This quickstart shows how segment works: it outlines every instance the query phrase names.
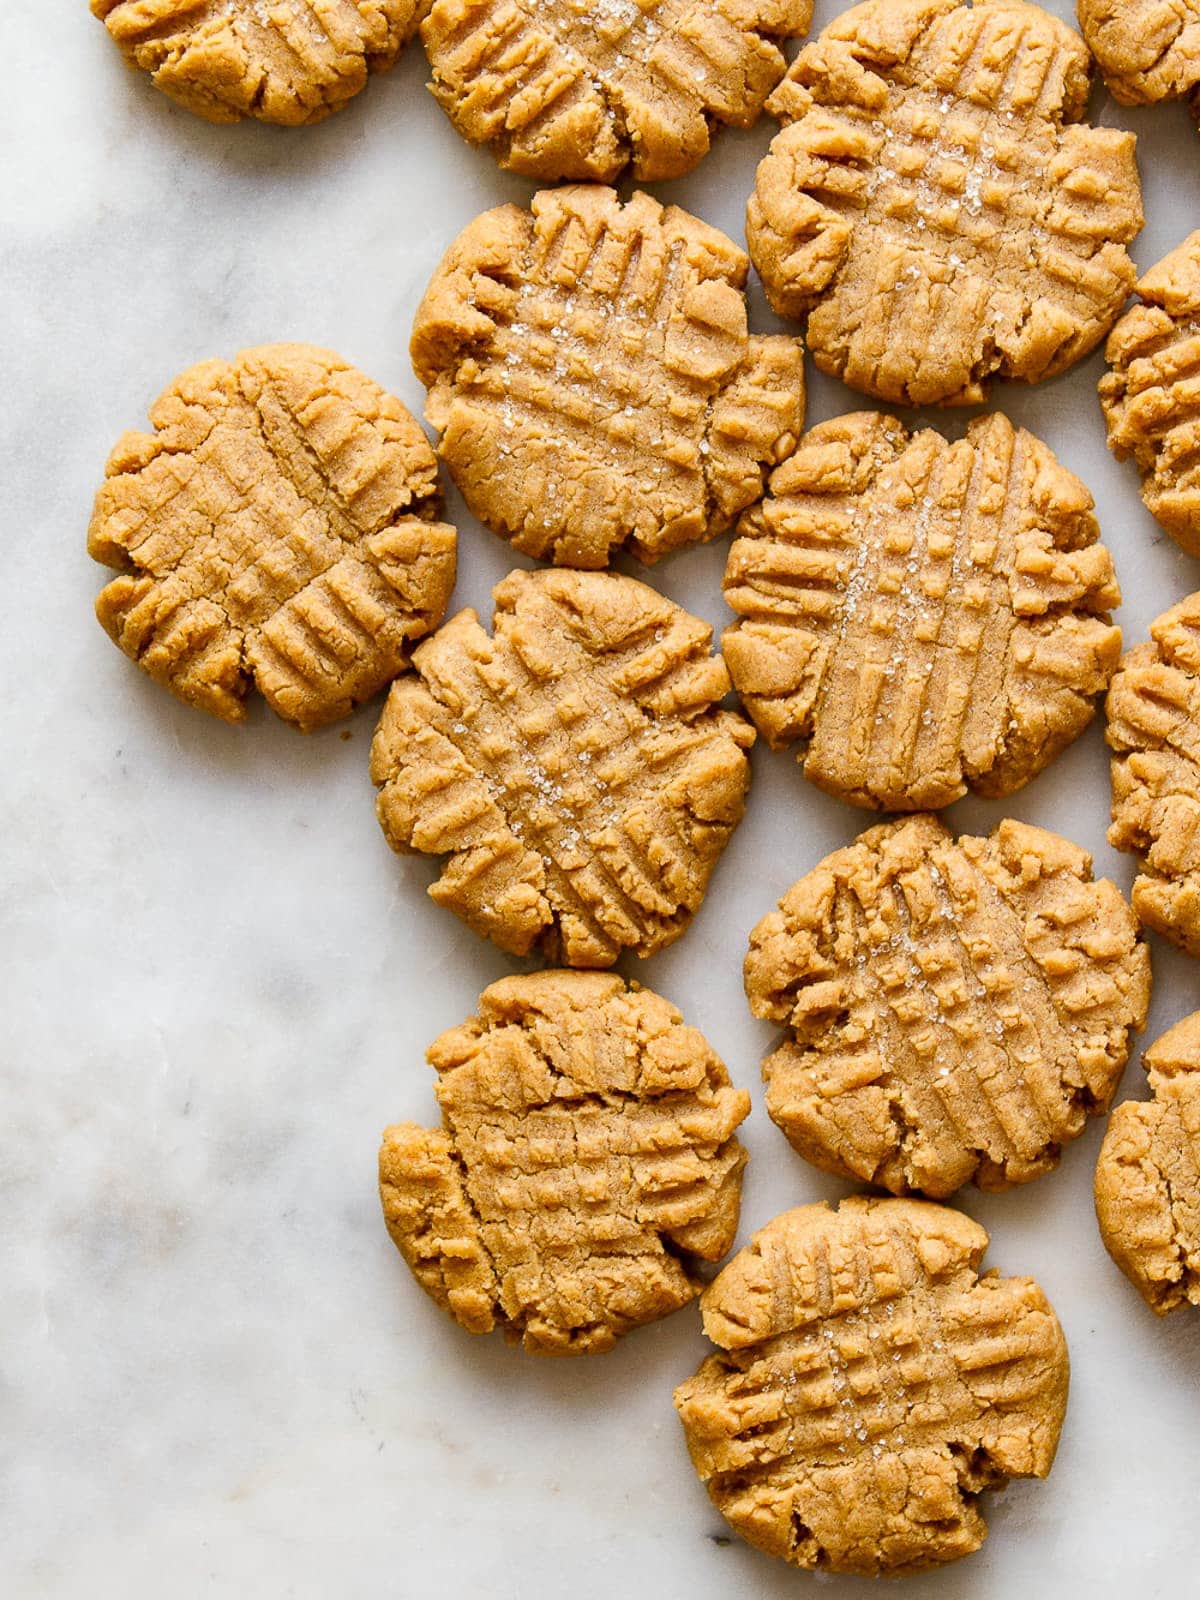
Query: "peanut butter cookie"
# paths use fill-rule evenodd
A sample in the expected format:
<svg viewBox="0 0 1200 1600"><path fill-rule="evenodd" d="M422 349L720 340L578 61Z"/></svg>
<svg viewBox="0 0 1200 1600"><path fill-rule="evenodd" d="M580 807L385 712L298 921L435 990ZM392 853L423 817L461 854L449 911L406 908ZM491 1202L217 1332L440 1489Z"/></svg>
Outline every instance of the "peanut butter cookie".
<svg viewBox="0 0 1200 1600"><path fill-rule="evenodd" d="M747 242L772 304L783 316L807 316L807 340L818 367L866 393L901 404L966 403L984 399L991 375L1037 381L1065 369L1099 343L1119 312L1137 274L1125 247L1143 224L1132 133L1084 125L1091 61L1079 35L1039 7L1014 0L869 0L845 13L802 50L766 105L785 124L760 167L748 209Z"/></svg>
<svg viewBox="0 0 1200 1600"><path fill-rule="evenodd" d="M1021 1477L1045 1478L1053 1463L1067 1399L1070 1366L1062 1329L1042 1290L1030 1279L978 1274L989 1237L977 1223L948 1208L921 1202L853 1197L832 1211L824 1203L799 1207L774 1218L721 1272L700 1299L706 1334L719 1348L674 1395L694 1466L723 1517L751 1544L798 1567L867 1575L907 1573L954 1560L976 1551L988 1533L978 1505L982 1492Z"/></svg>
<svg viewBox="0 0 1200 1600"><path fill-rule="evenodd" d="M461 134L474 144L489 144L503 167L539 179L615 179L629 166L639 182L683 176L706 155L715 125L751 126L787 66L778 41L808 31L813 0L596 0L435 0L420 29L434 77L430 87Z"/></svg>
<svg viewBox="0 0 1200 1600"><path fill-rule="evenodd" d="M550 971L498 981L483 992L477 1017L439 1037L427 1054L436 1071L442 1126L434 1130L407 1123L386 1129L380 1154L380 1187L387 1229L422 1287L463 1327L476 1334L498 1328L537 1354L586 1354L608 1350L623 1333L687 1305L702 1289L695 1266L724 1256L736 1234L744 1151L734 1134L751 1107L703 1036L661 997L606 974Z"/></svg>
<svg viewBox="0 0 1200 1600"><path fill-rule="evenodd" d="M1149 511L1185 551L1200 557L1200 460L1195 449L1199 415L1197 394L1200 371L1200 234L1197 230L1141 278L1136 287L1142 302L1121 318L1107 340L1106 357L1111 370L1100 380L1099 393L1111 450L1120 460L1133 456L1142 475L1142 497Z"/></svg>
<svg viewBox="0 0 1200 1600"><path fill-rule="evenodd" d="M1077 0L1077 16L1085 39L1097 61L1106 85L1117 101L1126 105L1146 104L1193 95L1200 78L1200 4L1195 0Z"/></svg>
<svg viewBox="0 0 1200 1600"><path fill-rule="evenodd" d="M1149 958L1131 911L1112 882L1093 880L1087 853L1052 833L1008 819L988 837L953 837L937 818L925 815L878 825L807 873L753 930L744 973L752 1013L786 1026L791 1036L763 1064L768 1111L800 1153L823 1170L903 1193L917 1190L941 1199L968 1182L993 1191L1029 1181L1057 1166L1062 1146L1082 1133L1088 1115L1106 1111L1128 1057L1131 1031L1145 1023L1150 987Z"/></svg>
<svg viewBox="0 0 1200 1600"><path fill-rule="evenodd" d="M462 232L439 267L418 310L412 338L413 366L430 391L426 414L441 435L439 451L474 514L527 555L569 566L601 569L622 545L645 563L724 531L761 492L765 469L790 451L803 423L802 352L798 340L748 334L744 293L748 259L722 233L639 192L624 206L614 191L600 186L572 186L535 195L530 212L511 204L482 214Z"/></svg>
<svg viewBox="0 0 1200 1600"><path fill-rule="evenodd" d="M522 956L539 944L549 958L573 966L608 967L625 947L648 956L683 932L701 903L711 871L743 813L753 729L738 714L716 708L730 685L723 661L710 653L711 628L645 585L625 576L546 570L511 573L495 590L494 636L488 637L472 610L461 611L413 654L414 671L393 684L371 751L380 822L393 849L449 856L429 894L503 949Z"/></svg>
<svg viewBox="0 0 1200 1600"><path fill-rule="evenodd" d="M418 24L421 0L91 0L91 7L131 65L148 73L157 89L211 123L232 123L250 117L290 127L316 122L339 109L363 88L370 73L391 67Z"/></svg>
<svg viewBox="0 0 1200 1600"><path fill-rule="evenodd" d="M1139 872L1131 892L1134 908L1144 924L1200 957L1200 593L1195 593L1164 613L1151 626L1151 639L1128 652L1112 682L1107 701L1107 740L1115 753L1111 767L1113 798L1109 843L1138 857Z"/></svg>
<svg viewBox="0 0 1200 1600"><path fill-rule="evenodd" d="M435 519L440 505L436 459L419 425L401 403L330 352L292 343L251 348L231 361L207 360L176 379L150 410L154 433L126 433L111 454L89 529L89 554L122 574L105 586L95 605L100 622L121 649L178 698L233 723L243 720L252 682L279 716L305 731L346 715L403 669L412 643L440 622L455 579L455 530Z"/></svg>
<svg viewBox="0 0 1200 1600"><path fill-rule="evenodd" d="M992 796L1007 795L1026 783L1087 726L1118 662L1122 637L1107 615L1121 600L1109 554L1099 541L1091 496L1041 442L1000 415L976 419L955 444L928 428L913 436L893 418L862 412L816 426L771 477L768 498L743 515L724 578L726 598L741 619L723 636L723 654L747 710L773 749L798 742L805 775L821 788L856 804L894 811L943 807L971 789Z"/></svg>
<svg viewBox="0 0 1200 1600"><path fill-rule="evenodd" d="M1200 1306L1200 1011L1171 1028L1146 1051L1143 1058L1153 1094L1149 1102L1126 1101L1112 1112L1095 1173L1095 1202L1101 1234L1110 1255L1156 1313L1162 1315L1188 1302Z"/></svg>

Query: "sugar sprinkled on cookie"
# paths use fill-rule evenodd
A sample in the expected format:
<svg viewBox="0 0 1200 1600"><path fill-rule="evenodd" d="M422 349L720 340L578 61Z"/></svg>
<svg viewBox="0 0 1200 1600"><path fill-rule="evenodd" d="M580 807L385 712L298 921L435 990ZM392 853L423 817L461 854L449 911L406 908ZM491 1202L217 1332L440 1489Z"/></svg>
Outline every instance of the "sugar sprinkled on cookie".
<svg viewBox="0 0 1200 1600"><path fill-rule="evenodd" d="M903 404L968 403L983 399L993 375L1036 381L1066 369L1100 342L1120 310L1136 274L1126 247L1143 223L1132 133L1084 124L1091 61L1080 36L1041 8L1014 0L868 0L843 14L802 50L766 106L785 123L759 168L747 215L748 247L773 306L782 315L807 317L807 343L819 367L869 395Z"/></svg>
<svg viewBox="0 0 1200 1600"><path fill-rule="evenodd" d="M1107 614L1121 600L1109 552L1099 543L1091 496L1039 440L998 414L972 422L965 438L951 443L931 429L912 435L894 418L859 412L815 427L771 477L767 498L742 517L724 577L725 597L741 619L723 635L722 650L746 709L773 748L798 743L805 773L818 786L856 804L887 810L939 809L971 790L993 796L1009 794L1030 780L1087 726L1119 660L1121 635Z"/></svg>
<svg viewBox="0 0 1200 1600"><path fill-rule="evenodd" d="M432 91L465 139L490 146L502 166L541 180L582 179L614 180L628 167L637 181L659 181L688 173L707 152L715 125L751 126L787 66L779 43L806 32L811 18L810 0L597 0L435 0L420 28L432 71Z"/></svg>
<svg viewBox="0 0 1200 1600"><path fill-rule="evenodd" d="M730 684L723 661L711 653L711 628L644 584L622 575L551 570L511 573L494 592L496 611L492 636L470 610L460 612L414 653L413 671L393 684L371 751L380 822L392 848L447 857L429 894L505 950L523 955L538 945L549 958L572 966L606 967L626 948L647 956L680 936L699 907L712 870L743 813L753 729L738 714L718 708Z"/></svg>
<svg viewBox="0 0 1200 1600"><path fill-rule="evenodd" d="M749 335L744 292L748 259L727 237L683 211L638 192L626 203L602 186L571 186L537 194L528 211L511 204L482 214L457 238L436 272L417 312L411 343L415 370L429 390L427 415L440 434L439 452L475 515L526 555L577 568L603 568L621 547L646 562L723 532L760 493L767 469L790 450L802 427L804 407L802 350L794 338Z"/></svg>

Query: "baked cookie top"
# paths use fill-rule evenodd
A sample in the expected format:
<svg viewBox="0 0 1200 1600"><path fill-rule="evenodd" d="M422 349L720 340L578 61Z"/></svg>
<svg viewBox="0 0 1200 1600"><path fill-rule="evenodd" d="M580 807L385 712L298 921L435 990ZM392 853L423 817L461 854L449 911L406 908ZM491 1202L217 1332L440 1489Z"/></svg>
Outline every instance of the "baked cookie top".
<svg viewBox="0 0 1200 1600"><path fill-rule="evenodd" d="M778 41L807 32L813 0L600 0L594 5L573 0L435 0L420 28L433 75L430 87L460 133L472 143L490 145L502 167L542 180L579 179L613 181L629 166L638 182L675 178L693 169L708 151L712 130L721 124L750 127L787 66Z"/></svg>
<svg viewBox="0 0 1200 1600"><path fill-rule="evenodd" d="M89 554L121 574L105 586L95 604L100 622L121 649L177 697L230 722L242 721L252 683L280 717L305 731L346 715L405 666L411 643L440 622L455 579L455 529L436 520L440 505L436 459L418 423L399 401L331 352L298 343L246 349L232 361L207 360L179 376L150 409L153 432L124 434L109 458L89 528Z"/></svg>
<svg viewBox="0 0 1200 1600"><path fill-rule="evenodd" d="M749 335L744 298L748 259L728 238L685 212L638 192L627 203L603 186L571 186L536 194L528 211L511 204L479 215L459 236L436 271L417 313L411 342L414 368L429 390L427 415L440 434L439 451L474 514L526 555L568 566L602 569L621 546L645 562L724 531L761 491L766 469L790 450L803 424L802 346L793 338Z"/></svg>
<svg viewBox="0 0 1200 1600"><path fill-rule="evenodd" d="M790 1036L763 1064L768 1111L800 1154L823 1170L890 1189L946 1197L968 1181L993 1191L1026 1182L1057 1166L1062 1146L1082 1132L1088 1115L1106 1111L1128 1057L1131 1030L1144 1026L1150 990L1149 956L1129 907L1111 881L1092 881L1090 858L1082 849L1044 830L1006 819L987 837L954 837L936 817L918 816L875 826L802 877L752 932L744 979L752 1013L785 1026Z"/></svg>
<svg viewBox="0 0 1200 1600"><path fill-rule="evenodd" d="M1077 0L1077 15L1083 36L1095 57L1110 93L1122 104L1133 105L1177 98L1189 93L1200 80L1200 4L1195 0Z"/></svg>
<svg viewBox="0 0 1200 1600"><path fill-rule="evenodd" d="M701 903L711 871L743 813L753 729L738 714L717 708L730 685L722 658L710 654L711 628L652 589L626 576L545 570L512 573L495 589L494 635L488 636L472 610L463 610L413 654L414 671L394 683L372 746L371 767L381 825L392 848L448 857L429 894L503 949L523 956L538 944L549 958L571 966L606 967L626 948L646 956L678 938Z"/></svg>
<svg viewBox="0 0 1200 1600"><path fill-rule="evenodd" d="M1153 516L1187 552L1200 557L1200 464L1196 460L1195 437L1200 411L1196 398L1200 371L1200 234L1197 230L1140 278L1136 286L1141 301L1123 316L1109 335L1105 352L1110 371L1100 380L1099 391L1110 447L1119 460L1133 456L1142 475L1142 498Z"/></svg>
<svg viewBox="0 0 1200 1600"><path fill-rule="evenodd" d="M1151 639L1128 652L1114 678L1106 701L1108 742L1115 752L1111 766L1113 800L1109 843L1138 857L1139 871L1132 890L1133 906L1143 923L1200 957L1200 593L1195 593L1167 611L1150 626Z"/></svg>
<svg viewBox="0 0 1200 1600"><path fill-rule="evenodd" d="M233 123L249 117L290 127L316 122L337 110L364 87L369 74L392 66L420 20L420 0L90 0L92 13L102 20L129 63L149 74L156 88L211 123Z"/></svg>
<svg viewBox="0 0 1200 1600"><path fill-rule="evenodd" d="M951 443L930 428L911 436L898 420L860 412L812 428L770 479L768 496L742 517L724 576L725 596L740 620L723 635L722 650L746 709L773 749L798 742L805 775L821 788L856 804L894 811L943 807L970 790L1005 796L1026 783L1087 726L1120 658L1121 635L1107 614L1121 600L1109 553L1099 542L1092 497L1039 440L998 414L972 421L965 438Z"/></svg>
<svg viewBox="0 0 1200 1600"><path fill-rule="evenodd" d="M966 403L983 399L992 375L1036 381L1065 369L1103 339L1137 276L1126 247L1143 223L1132 133L1083 124L1091 63L1080 36L1042 9L1013 0L870 0L847 11L802 50L766 105L785 124L761 164L747 214L747 243L772 305L784 316L807 316L807 343L819 368L878 398L905 404Z"/></svg>
<svg viewBox="0 0 1200 1600"><path fill-rule="evenodd" d="M977 1550L987 1531L979 1506L980 1493L1019 1477L1045 1477L1052 1466L1067 1400L1069 1361L1062 1330L1043 1292L1031 1279L978 1274L989 1236L974 1221L948 1208L921 1202L854 1197L831 1209L821 1202L776 1216L720 1273L701 1298L705 1332L719 1348L674 1395L694 1466L719 1510L748 1542L799 1567L869 1575L910 1572L953 1560Z"/></svg>
<svg viewBox="0 0 1200 1600"><path fill-rule="evenodd" d="M701 1291L696 1262L724 1256L736 1235L744 1152L734 1133L751 1107L703 1036L661 997L608 974L549 971L500 981L483 991L477 1017L439 1037L427 1055L437 1072L441 1128L402 1124L386 1129L380 1154L380 1188L387 1228L423 1288L469 1332L500 1329L531 1352L580 1355L609 1349L621 1334L682 1307Z"/></svg>
<svg viewBox="0 0 1200 1600"><path fill-rule="evenodd" d="M1162 1315L1188 1302L1200 1306L1200 1011L1179 1022L1145 1051L1143 1059L1153 1095L1148 1102L1126 1101L1112 1112L1095 1173L1095 1202L1101 1234L1108 1252L1155 1312Z"/></svg>

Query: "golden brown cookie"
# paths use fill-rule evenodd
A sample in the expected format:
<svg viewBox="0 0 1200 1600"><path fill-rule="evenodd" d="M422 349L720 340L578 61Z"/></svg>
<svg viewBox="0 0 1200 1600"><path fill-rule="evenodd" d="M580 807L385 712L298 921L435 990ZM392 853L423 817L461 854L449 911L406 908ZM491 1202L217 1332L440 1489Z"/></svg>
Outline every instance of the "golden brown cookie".
<svg viewBox="0 0 1200 1600"><path fill-rule="evenodd" d="M726 1069L701 1034L661 997L607 974L550 971L499 981L483 991L477 1017L439 1037L427 1054L438 1075L441 1128L402 1124L386 1129L380 1154L380 1187L387 1229L423 1288L468 1331L500 1329L530 1352L585 1355L610 1349L620 1335L684 1306L701 1291L697 1262L717 1260L730 1248L736 1233L744 1152L734 1132L750 1111L749 1096L731 1086Z"/></svg>
<svg viewBox="0 0 1200 1600"><path fill-rule="evenodd" d="M685 212L638 192L624 205L613 190L599 186L571 186L535 195L530 212L509 204L478 216L452 245L429 285L413 326L414 369L430 391L426 414L441 435L439 451L470 507L480 519L529 556L575 567L602 568L622 545L644 562L723 532L761 491L765 470L790 450L803 423L802 349L796 339L748 334L744 287L749 262L728 238Z"/></svg>
<svg viewBox="0 0 1200 1600"><path fill-rule="evenodd" d="M1111 450L1121 461L1133 456L1142 475L1142 497L1149 511L1186 552L1200 557L1200 402L1200 231L1196 231L1142 277L1136 287L1141 300L1117 323L1106 344L1106 358L1111 370L1100 380L1099 392Z"/></svg>
<svg viewBox="0 0 1200 1600"><path fill-rule="evenodd" d="M1091 61L1079 35L1039 7L1014 0L871 0L846 12L803 49L766 105L785 124L760 167L748 209L747 242L772 304L783 316L807 316L807 340L818 367L866 393L897 403L970 403L984 398L992 375L1036 381L1066 369L1104 338L1137 275L1125 247L1143 223L1132 133L1084 124Z"/></svg>
<svg viewBox="0 0 1200 1600"><path fill-rule="evenodd" d="M1200 7L1195 0L1077 0L1077 15L1084 38L1095 57L1110 93L1122 104L1134 105L1175 99L1193 92L1200 77Z"/></svg>
<svg viewBox="0 0 1200 1600"><path fill-rule="evenodd" d="M1139 872L1132 890L1133 907L1144 924L1200 957L1200 593L1195 593L1164 613L1151 626L1151 640L1129 651L1114 678L1107 699L1107 740L1115 753L1111 767L1113 799L1109 843L1138 857Z"/></svg>
<svg viewBox="0 0 1200 1600"><path fill-rule="evenodd" d="M571 966L608 967L626 947L647 956L678 938L700 905L711 871L743 813L753 729L738 714L717 709L730 684L723 661L710 653L711 628L647 586L623 575L546 570L511 573L495 590L494 636L488 636L472 610L463 610L413 654L414 671L394 683L372 746L371 767L381 825L393 849L448 856L429 894L503 949L522 956L538 944L549 958Z"/></svg>
<svg viewBox="0 0 1200 1600"><path fill-rule="evenodd" d="M241 721L252 682L279 716L305 731L341 717L379 690L406 665L411 644L440 622L455 579L455 530L435 520L440 506L436 459L417 422L400 402L331 352L296 343L244 350L234 361L208 360L179 376L150 409L154 433L127 433L117 442L95 502L87 546L94 559L121 572L98 596L96 615L121 649L180 699L231 722Z"/></svg>
<svg viewBox="0 0 1200 1600"><path fill-rule="evenodd" d="M1128 1057L1131 1030L1144 1026L1150 990L1149 956L1130 909L1111 881L1092 881L1090 856L1052 833L1007 819L988 837L954 837L935 816L924 815L875 826L802 877L752 932L744 976L752 1013L787 1027L790 1037L763 1062L768 1111L800 1154L823 1170L902 1193L915 1190L943 1199L968 1181L994 1191L1026 1182L1056 1167L1062 1146L1082 1133L1088 1115L1106 1111Z"/></svg>
<svg viewBox="0 0 1200 1600"><path fill-rule="evenodd" d="M832 1211L824 1203L799 1207L775 1218L723 1269L701 1298L705 1332L719 1348L675 1394L693 1464L717 1507L739 1534L763 1551L803 1568L872 1575L913 1572L971 1554L987 1536L979 1495L1014 1478L1047 1476L1052 1466L1067 1401L1069 1363L1063 1332L1042 1290L1030 1279L978 1274L989 1237L977 1223L950 1209L922 1202L854 1197Z"/></svg>
<svg viewBox="0 0 1200 1600"><path fill-rule="evenodd" d="M798 741L806 777L823 789L856 804L887 810L939 809L971 789L990 796L1007 795L1029 781L1086 727L1120 657L1121 635L1107 614L1121 600L1109 553L1099 542L1091 495L1041 442L999 414L972 421L965 438L951 443L929 428L913 435L891 417L861 412L814 427L771 477L768 498L743 515L723 579L727 599L740 620L724 634L722 647L734 684L760 732L776 750Z"/></svg>
<svg viewBox="0 0 1200 1600"><path fill-rule="evenodd" d="M364 87L369 74L392 67L419 20L424 0L90 0L92 8L131 65L150 74L153 85L189 110L213 123L233 123L248 117L291 127L316 122L338 110Z"/></svg>
<svg viewBox="0 0 1200 1600"><path fill-rule="evenodd" d="M1187 1302L1200 1306L1200 1015L1198 1011L1174 1026L1143 1054L1153 1096L1149 1102L1127 1101L1113 1110L1102 1146L1095 1175L1095 1203L1101 1234L1110 1255L1156 1313L1163 1315Z"/></svg>
<svg viewBox="0 0 1200 1600"><path fill-rule="evenodd" d="M778 42L808 31L813 0L597 0L435 0L420 29L434 77L430 87L460 133L473 144L489 144L503 167L541 180L582 179L614 180L629 166L638 181L659 181L689 173L707 152L714 126L750 127L787 66Z"/></svg>

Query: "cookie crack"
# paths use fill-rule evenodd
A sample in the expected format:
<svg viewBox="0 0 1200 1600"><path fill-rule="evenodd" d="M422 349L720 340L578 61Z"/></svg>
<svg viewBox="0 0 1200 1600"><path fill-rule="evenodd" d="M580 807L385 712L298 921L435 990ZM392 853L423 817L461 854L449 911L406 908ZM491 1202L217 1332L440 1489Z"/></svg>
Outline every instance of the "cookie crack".
<svg viewBox="0 0 1200 1600"><path fill-rule="evenodd" d="M490 1297L490 1314L495 1323L503 1329L512 1328L519 1333L522 1329L510 1319L502 1301L503 1287L503 1276L488 1239L486 1222L480 1210L470 1183L470 1171L458 1147L455 1130L449 1119L444 1119L447 1135L447 1157L456 1175L458 1188L472 1220L476 1240L487 1261L493 1287ZM442 1279L443 1293L448 1294L449 1287L446 1275L446 1262L443 1253L439 1251L436 1258Z"/></svg>
<svg viewBox="0 0 1200 1600"><path fill-rule="evenodd" d="M318 514L328 531L346 544L354 544L360 539L378 531L387 524L382 523L369 527L360 527L354 518L345 499L311 442L306 430L270 379L264 377L259 392L245 397L262 448L274 467L293 489L299 499ZM268 396L276 402L288 433L291 452L280 451L272 436L263 405L263 396ZM315 498L296 469L294 453L300 453L323 491L322 498ZM406 510L409 502L406 498L399 509ZM313 394L309 402L321 398L321 394Z"/></svg>

